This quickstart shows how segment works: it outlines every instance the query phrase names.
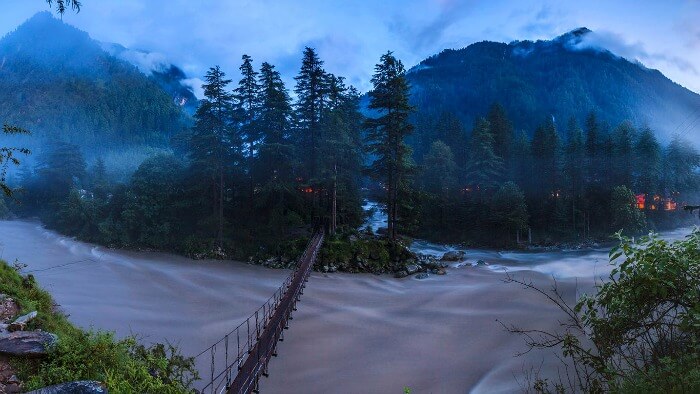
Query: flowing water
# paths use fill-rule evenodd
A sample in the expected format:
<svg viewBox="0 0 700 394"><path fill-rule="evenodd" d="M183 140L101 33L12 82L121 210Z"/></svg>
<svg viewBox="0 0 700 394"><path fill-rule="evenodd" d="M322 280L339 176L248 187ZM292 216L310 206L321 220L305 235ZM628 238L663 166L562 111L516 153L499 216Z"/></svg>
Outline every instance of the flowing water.
<svg viewBox="0 0 700 394"><path fill-rule="evenodd" d="M270 377L261 380L262 393L402 393L403 387L410 387L414 393L517 392L526 371L533 367L553 370L557 364L554 352L534 352L518 358L513 355L526 349L521 339L504 331L499 321L528 328L556 330L561 313L538 294L504 282L504 270L548 289L554 275L567 301L573 302L577 295L592 290L595 278L609 273L606 249L528 253L467 250L466 262L452 264L447 275L418 280L412 277L397 280L388 276L313 273L278 355L270 364ZM73 322L81 326L112 330L121 336L136 333L146 341L168 341L179 344L187 355L198 353L245 319L273 293L289 271L268 269L236 262L216 261L195 261L169 254L117 251L72 240L44 229L38 222L4 221L0 223L0 250L3 260L28 264L23 272L32 273L43 287L50 291ZM422 242L412 245L415 251L438 254L455 248ZM666 236L677 239L690 231L684 228ZM488 266L471 266L476 260L484 260Z"/></svg>

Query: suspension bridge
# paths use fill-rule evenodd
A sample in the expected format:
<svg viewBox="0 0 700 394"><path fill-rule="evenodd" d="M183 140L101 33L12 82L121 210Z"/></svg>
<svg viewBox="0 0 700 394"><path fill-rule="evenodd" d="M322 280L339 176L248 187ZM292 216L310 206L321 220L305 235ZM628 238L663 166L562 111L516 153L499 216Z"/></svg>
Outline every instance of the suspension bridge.
<svg viewBox="0 0 700 394"><path fill-rule="evenodd" d="M277 344L284 339L284 330L288 329L289 320L293 319L292 314L302 294L324 239L324 230L318 229L314 233L294 269L274 294L257 310L242 323L208 348L197 355L194 359L209 358L210 370L208 376L202 376L208 383L202 388L201 393L244 394L259 392L259 381L261 376L268 376L268 364L271 358L277 356Z"/></svg>

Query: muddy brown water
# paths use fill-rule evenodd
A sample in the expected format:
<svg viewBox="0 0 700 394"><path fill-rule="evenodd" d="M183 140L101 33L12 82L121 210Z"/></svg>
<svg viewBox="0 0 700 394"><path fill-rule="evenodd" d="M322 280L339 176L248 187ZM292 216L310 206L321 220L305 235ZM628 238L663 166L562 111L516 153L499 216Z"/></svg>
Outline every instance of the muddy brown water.
<svg viewBox="0 0 700 394"><path fill-rule="evenodd" d="M553 372L558 364L552 351L533 352L519 358L514 355L526 349L522 339L506 332L498 321L529 328L555 330L563 314L537 293L504 282L504 271L548 289L554 275L568 302L593 288L594 280L609 273L606 249L526 253L468 250L466 262L451 265L447 275L420 280L411 277L398 280L388 276L313 273L278 355L270 364L270 377L261 380L262 393L402 393L404 387L410 387L413 393L520 392L525 372L534 367ZM0 221L0 254L8 262L20 261L54 297L76 325L115 331L118 336L137 334L146 342L169 341L180 345L185 354L197 354L253 313L277 288L289 272L227 261L198 261L163 253L117 251L73 240L43 228L39 223L28 221ZM417 242L415 250L438 254L454 248ZM691 230L682 228L665 236L678 239ZM208 375L208 360L197 363L204 375ZM470 266L480 258L490 264L484 267Z"/></svg>

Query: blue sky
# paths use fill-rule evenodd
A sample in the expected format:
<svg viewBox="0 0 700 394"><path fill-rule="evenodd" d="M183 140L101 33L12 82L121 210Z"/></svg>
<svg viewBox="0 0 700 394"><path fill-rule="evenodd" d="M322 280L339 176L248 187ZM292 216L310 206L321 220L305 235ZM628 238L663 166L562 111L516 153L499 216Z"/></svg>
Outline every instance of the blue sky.
<svg viewBox="0 0 700 394"><path fill-rule="evenodd" d="M445 48L460 48L481 40L509 42L518 39L548 39L583 25L597 32L595 43L625 57L637 59L648 67L659 69L671 79L700 93L700 0L639 1L621 0L616 1L494 0L485 1L427 0L340 1L336 0L276 1L262 0L237 1L227 0L83 0L81 13L64 15L65 21L78 27L100 41L115 42L131 48L157 52L157 59L165 59L180 66L192 77L200 77L209 66L218 64L235 79L242 53L251 54L258 65L264 60L275 64L290 84L299 67L303 46L316 47L328 70L342 76L363 91L370 88L370 78L374 64L382 53L391 50L409 67ZM37 12L49 8L43 0L13 0L6 3L0 16L0 34L4 35Z"/></svg>

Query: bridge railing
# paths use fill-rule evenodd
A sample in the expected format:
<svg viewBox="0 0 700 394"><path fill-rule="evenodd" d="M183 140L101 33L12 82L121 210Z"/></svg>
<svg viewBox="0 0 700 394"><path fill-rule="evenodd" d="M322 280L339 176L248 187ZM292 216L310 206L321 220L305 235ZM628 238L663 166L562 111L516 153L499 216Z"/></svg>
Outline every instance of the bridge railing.
<svg viewBox="0 0 700 394"><path fill-rule="evenodd" d="M201 389L200 393L221 393L227 391L238 373L251 356L259 358L264 354L272 354L278 339L283 340L283 331L291 317L291 311L295 309L296 302L301 294L304 282L308 279L319 247L323 237L322 232L316 232L309 241L303 253L292 271L271 297L245 320L209 347L193 357L201 364L209 363L209 374L201 377L209 382ZM279 309L281 304L289 299L293 300L291 306L286 304L280 320L278 313L274 326L274 341L267 341L265 350L256 345L272 321ZM256 383L259 376L264 371L256 370L252 377L253 381L246 381L247 386ZM250 392L253 388L247 387L245 392ZM292 289L292 284L302 283ZM311 264L303 264L310 260ZM267 367L266 361L263 368ZM296 278L301 278L301 282Z"/></svg>

